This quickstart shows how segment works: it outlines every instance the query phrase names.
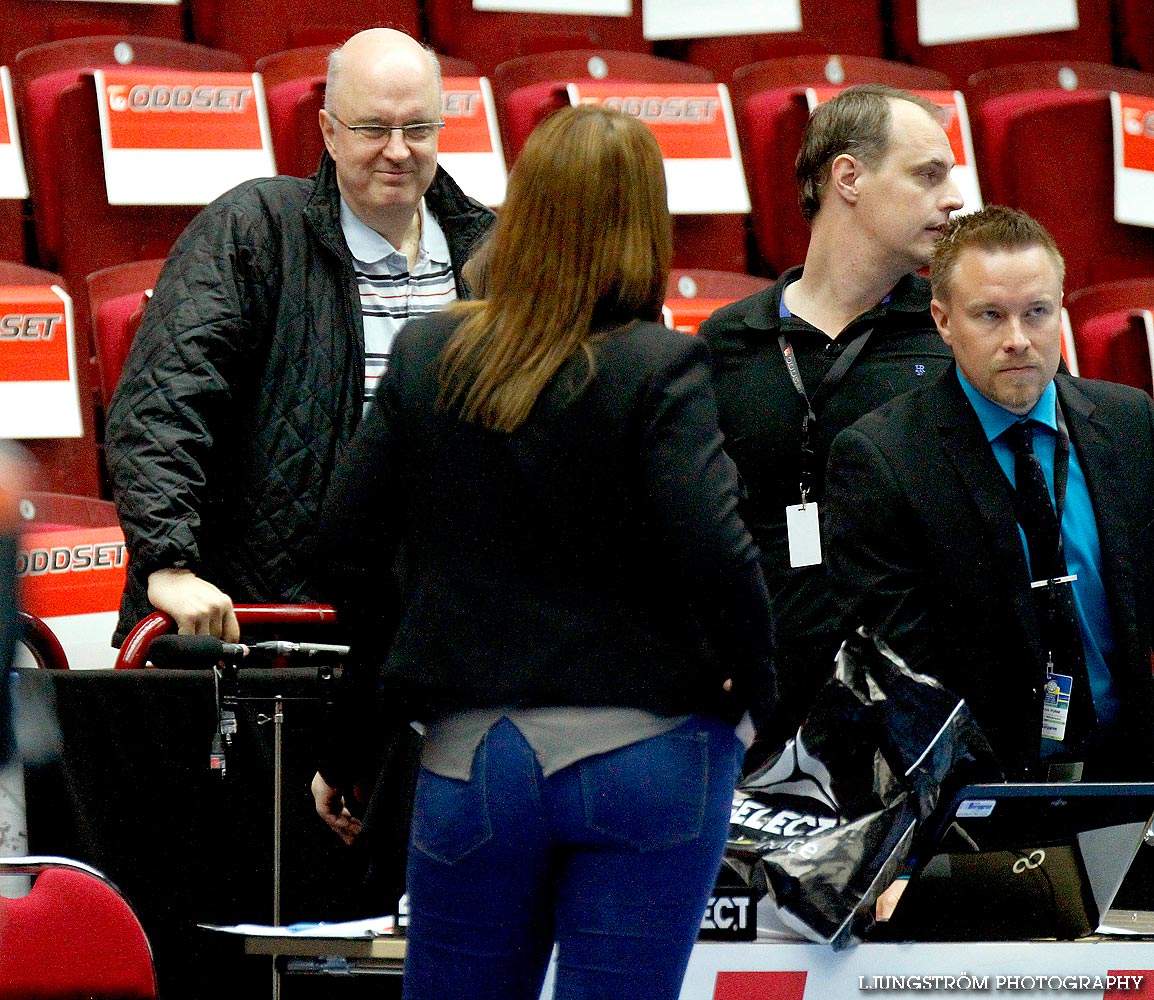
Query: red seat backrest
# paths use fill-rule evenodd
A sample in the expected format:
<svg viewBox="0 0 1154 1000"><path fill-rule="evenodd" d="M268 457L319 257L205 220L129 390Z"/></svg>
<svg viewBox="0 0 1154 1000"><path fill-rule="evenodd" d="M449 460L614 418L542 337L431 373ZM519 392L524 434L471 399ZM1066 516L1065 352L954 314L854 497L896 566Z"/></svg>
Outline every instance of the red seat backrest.
<svg viewBox="0 0 1154 1000"><path fill-rule="evenodd" d="M94 351L97 364L101 403L107 409L147 301L147 292L153 287L164 262L162 258L131 262L100 270L88 275L87 282Z"/></svg>
<svg viewBox="0 0 1154 1000"><path fill-rule="evenodd" d="M1098 314L1074 329L1080 376L1107 380L1140 388L1149 394L1154 394L1150 353L1143 319L1128 309Z"/></svg>
<svg viewBox="0 0 1154 1000"><path fill-rule="evenodd" d="M625 17L524 12L517 13L475 10L472 0L425 0L424 6L429 28L428 40L436 51L471 60L476 63L482 74L492 77L501 63L524 56L569 50L590 49L652 53L652 45L643 38L641 3L633 3L631 15Z"/></svg>
<svg viewBox="0 0 1154 1000"><path fill-rule="evenodd" d="M0 898L0 923L3 927L3 946L0 950L0 997L69 1000L80 997L102 1000L152 1000L157 994L151 954L145 933L129 905L111 886L86 873L67 869L50 868L38 875L29 895L14 899Z"/></svg>
<svg viewBox="0 0 1154 1000"><path fill-rule="evenodd" d="M802 55L818 55L835 52L850 55L880 58L884 53L883 19L879 0L855 0L852 17L847 15L844 7L824 0L801 0L802 31L692 39L684 44L684 57L692 63L708 68L719 81L729 82L739 68L752 63Z"/></svg>
<svg viewBox="0 0 1154 1000"><path fill-rule="evenodd" d="M339 45L362 29L379 26L395 28L419 39L423 37L419 0L371 0L355 4L335 4L327 0L296 0L289 8L276 0L188 0L193 42L237 53L251 66L261 57L293 48Z"/></svg>
<svg viewBox="0 0 1154 1000"><path fill-rule="evenodd" d="M1065 304L1075 330L1081 323L1098 315L1111 312L1127 312L1133 309L1154 309L1154 272L1150 276L1110 282L1075 289L1066 296Z"/></svg>

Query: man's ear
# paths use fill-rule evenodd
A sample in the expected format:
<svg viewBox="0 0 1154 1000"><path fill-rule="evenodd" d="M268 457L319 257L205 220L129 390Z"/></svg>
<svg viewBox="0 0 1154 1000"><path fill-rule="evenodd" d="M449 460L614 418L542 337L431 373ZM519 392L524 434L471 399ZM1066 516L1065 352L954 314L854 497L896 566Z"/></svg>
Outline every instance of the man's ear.
<svg viewBox="0 0 1154 1000"><path fill-rule="evenodd" d="M335 158L334 148L335 126L332 120L323 108L318 113L319 125L326 148L330 155Z"/></svg>
<svg viewBox="0 0 1154 1000"><path fill-rule="evenodd" d="M861 162L849 153L840 153L831 163L830 187L849 204L855 204L860 196L859 183L863 173L863 168Z"/></svg>
<svg viewBox="0 0 1154 1000"><path fill-rule="evenodd" d="M949 316L948 305L935 297L930 304L930 309L932 317L942 338L947 345L951 345L951 332L949 326Z"/></svg>

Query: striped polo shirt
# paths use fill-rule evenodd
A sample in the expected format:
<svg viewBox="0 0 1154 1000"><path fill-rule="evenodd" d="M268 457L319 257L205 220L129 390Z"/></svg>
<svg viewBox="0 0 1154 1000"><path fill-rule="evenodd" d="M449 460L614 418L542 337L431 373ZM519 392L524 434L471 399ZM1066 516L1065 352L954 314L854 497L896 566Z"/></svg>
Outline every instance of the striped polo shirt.
<svg viewBox="0 0 1154 1000"><path fill-rule="evenodd" d="M342 230L354 261L362 311L365 346L365 371L364 404L366 412L386 367L394 338L408 319L441 310L456 299L456 288L447 241L441 228L422 200L419 206L422 221L420 246L416 264L410 272L408 258L356 216L342 198L340 216Z"/></svg>

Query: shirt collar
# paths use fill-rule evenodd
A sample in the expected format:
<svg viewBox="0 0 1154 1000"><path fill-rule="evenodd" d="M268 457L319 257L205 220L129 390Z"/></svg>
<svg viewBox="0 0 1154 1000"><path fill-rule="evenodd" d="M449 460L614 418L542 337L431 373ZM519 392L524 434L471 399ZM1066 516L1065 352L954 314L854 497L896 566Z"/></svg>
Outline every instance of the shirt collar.
<svg viewBox="0 0 1154 1000"><path fill-rule="evenodd" d="M955 369L962 389L978 417L988 441L992 442L1013 424L1023 419L1036 421L1057 432L1056 402L1057 398L1055 383L1051 380L1034 406L1024 417L1012 413L986 397L970 383L959 368Z"/></svg>
<svg viewBox="0 0 1154 1000"><path fill-rule="evenodd" d="M399 252L388 240L358 217L341 196L340 203L340 222L349 249L355 259L367 264L375 263ZM446 237L422 198L417 210L421 213L421 240L419 250L419 259L426 258L440 264L449 264L450 255Z"/></svg>
<svg viewBox="0 0 1154 1000"><path fill-rule="evenodd" d="M781 319L793 318L793 314L787 305L784 300L786 288L801 277L801 272L799 268L797 273L791 276L785 281L781 285L778 307L779 315ZM878 305L863 315L868 315L890 304L894 294L894 290L886 294Z"/></svg>

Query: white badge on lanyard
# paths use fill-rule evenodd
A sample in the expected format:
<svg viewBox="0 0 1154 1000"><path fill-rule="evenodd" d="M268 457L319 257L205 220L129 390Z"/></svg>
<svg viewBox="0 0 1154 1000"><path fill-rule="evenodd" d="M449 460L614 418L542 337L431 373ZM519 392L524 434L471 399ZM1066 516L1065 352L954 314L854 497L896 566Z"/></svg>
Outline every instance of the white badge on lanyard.
<svg viewBox="0 0 1154 1000"><path fill-rule="evenodd" d="M786 523L791 567L796 568L820 564L822 560L818 507L815 501L786 507Z"/></svg>

